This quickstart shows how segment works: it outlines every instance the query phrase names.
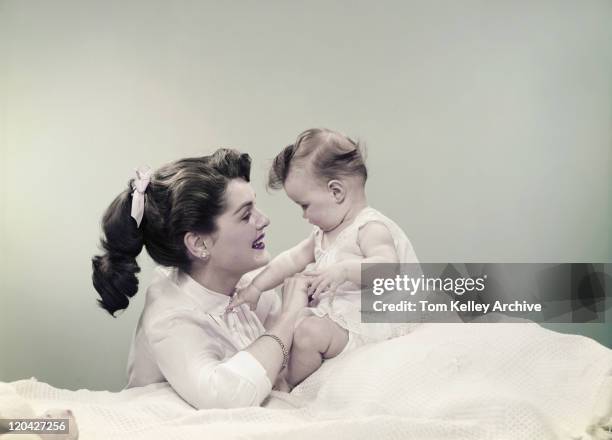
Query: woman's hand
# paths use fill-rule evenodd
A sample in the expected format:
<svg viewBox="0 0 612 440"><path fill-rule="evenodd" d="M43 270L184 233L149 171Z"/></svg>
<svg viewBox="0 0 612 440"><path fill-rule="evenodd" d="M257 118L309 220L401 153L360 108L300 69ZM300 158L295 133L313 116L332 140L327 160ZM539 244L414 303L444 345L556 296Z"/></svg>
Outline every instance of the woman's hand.
<svg viewBox="0 0 612 440"><path fill-rule="evenodd" d="M308 278L303 276L297 275L285 280L282 290L282 313L293 313L298 311L307 306L308 299L307 297L308 283Z"/></svg>

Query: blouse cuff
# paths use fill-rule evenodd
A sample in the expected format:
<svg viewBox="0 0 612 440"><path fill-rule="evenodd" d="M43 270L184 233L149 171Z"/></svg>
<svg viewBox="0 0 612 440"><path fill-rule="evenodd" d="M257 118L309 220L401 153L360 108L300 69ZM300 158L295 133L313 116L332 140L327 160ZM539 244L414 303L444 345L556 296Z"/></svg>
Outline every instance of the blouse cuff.
<svg viewBox="0 0 612 440"><path fill-rule="evenodd" d="M249 352L243 350L236 353L236 354L224 362L224 367L253 384L257 393L256 399L258 405L271 393L272 385L267 375L266 371L257 359Z"/></svg>

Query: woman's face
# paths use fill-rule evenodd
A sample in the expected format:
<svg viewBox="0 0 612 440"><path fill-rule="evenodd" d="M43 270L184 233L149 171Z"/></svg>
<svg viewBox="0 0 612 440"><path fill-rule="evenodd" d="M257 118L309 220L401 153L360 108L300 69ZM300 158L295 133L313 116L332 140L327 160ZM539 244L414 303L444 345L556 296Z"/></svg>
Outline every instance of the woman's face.
<svg viewBox="0 0 612 440"><path fill-rule="evenodd" d="M226 189L225 197L226 209L217 219L217 231L211 235L213 244L210 250L210 263L220 270L240 274L256 269L268 263L271 257L265 248L264 239L264 230L269 224L269 219L255 207L255 192L249 183L239 177L230 181Z"/></svg>

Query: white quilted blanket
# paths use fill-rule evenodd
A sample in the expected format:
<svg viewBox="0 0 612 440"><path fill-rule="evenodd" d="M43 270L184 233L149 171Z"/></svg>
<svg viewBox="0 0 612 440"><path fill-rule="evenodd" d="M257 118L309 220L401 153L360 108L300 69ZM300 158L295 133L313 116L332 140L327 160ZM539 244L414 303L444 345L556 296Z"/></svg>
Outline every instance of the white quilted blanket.
<svg viewBox="0 0 612 440"><path fill-rule="evenodd" d="M499 323L495 324L423 324L407 336L367 346L325 363L322 368L289 394L274 391L262 408L197 411L186 404L164 383L115 393L85 390L73 391L57 389L34 379L16 381L0 387L0 397L15 394L27 400L38 414L51 407L72 409L79 426L81 439L117 440L122 439L309 439L453 439L590 439L595 424L612 415L612 351L586 337L560 334L542 328L536 324Z"/></svg>

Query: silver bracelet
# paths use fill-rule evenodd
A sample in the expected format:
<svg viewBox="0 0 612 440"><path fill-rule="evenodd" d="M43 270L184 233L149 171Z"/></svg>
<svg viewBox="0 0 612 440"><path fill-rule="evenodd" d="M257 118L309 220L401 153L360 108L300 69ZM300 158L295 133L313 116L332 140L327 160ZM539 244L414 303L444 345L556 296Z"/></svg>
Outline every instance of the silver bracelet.
<svg viewBox="0 0 612 440"><path fill-rule="evenodd" d="M263 333L263 334L259 336L262 337L266 336L274 339L279 345L282 351L283 356L283 360L281 366L281 370L285 368L287 366L289 358L289 354L287 349L285 345L279 337L273 334L267 333Z"/></svg>

